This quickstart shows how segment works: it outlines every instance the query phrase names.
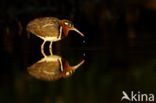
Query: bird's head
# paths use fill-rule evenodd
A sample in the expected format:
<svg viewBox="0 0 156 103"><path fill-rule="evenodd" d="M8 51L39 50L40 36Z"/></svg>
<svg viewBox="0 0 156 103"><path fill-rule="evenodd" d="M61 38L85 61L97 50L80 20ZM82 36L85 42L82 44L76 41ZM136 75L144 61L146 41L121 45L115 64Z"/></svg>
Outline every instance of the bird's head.
<svg viewBox="0 0 156 103"><path fill-rule="evenodd" d="M71 76L73 72L79 68L85 61L86 60L82 60L82 61L78 63L78 64L74 66L70 66L68 62L66 60L63 64L63 69L64 71L62 73L62 77L66 78L67 77Z"/></svg>
<svg viewBox="0 0 156 103"><path fill-rule="evenodd" d="M64 36L68 36L69 31L71 30L75 31L82 36L84 36L79 30L75 28L72 22L68 20L61 20L60 22L60 26L62 26L62 28Z"/></svg>

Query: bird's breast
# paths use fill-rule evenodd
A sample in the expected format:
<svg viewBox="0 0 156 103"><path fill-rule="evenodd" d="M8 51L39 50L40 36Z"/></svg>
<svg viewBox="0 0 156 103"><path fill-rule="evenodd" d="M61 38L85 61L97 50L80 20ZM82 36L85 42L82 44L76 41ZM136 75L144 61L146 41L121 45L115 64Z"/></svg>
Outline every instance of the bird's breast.
<svg viewBox="0 0 156 103"><path fill-rule="evenodd" d="M61 39L55 36L54 37L52 36L47 36L43 37L38 35L37 36L46 41L55 41L53 42L58 41L60 40Z"/></svg>

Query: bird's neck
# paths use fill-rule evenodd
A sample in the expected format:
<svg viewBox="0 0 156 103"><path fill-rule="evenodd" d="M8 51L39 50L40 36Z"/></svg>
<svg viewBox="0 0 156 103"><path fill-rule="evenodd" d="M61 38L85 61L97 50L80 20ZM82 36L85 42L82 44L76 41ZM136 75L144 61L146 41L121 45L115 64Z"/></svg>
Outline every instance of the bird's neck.
<svg viewBox="0 0 156 103"><path fill-rule="evenodd" d="M67 27L63 27L63 34L65 37L69 35L68 34L69 31Z"/></svg>
<svg viewBox="0 0 156 103"><path fill-rule="evenodd" d="M68 37L69 28L65 25L64 25L63 21L60 21L60 27L62 27L62 34L60 35L64 34L62 35L66 37L67 35Z"/></svg>

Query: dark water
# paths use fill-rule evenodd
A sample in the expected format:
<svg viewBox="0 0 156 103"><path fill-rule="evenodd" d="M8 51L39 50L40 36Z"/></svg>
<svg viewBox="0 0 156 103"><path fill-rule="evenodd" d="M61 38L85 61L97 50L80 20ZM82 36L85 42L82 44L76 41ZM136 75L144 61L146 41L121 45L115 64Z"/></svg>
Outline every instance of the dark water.
<svg viewBox="0 0 156 103"><path fill-rule="evenodd" d="M33 102L42 103L121 103L122 91L125 91L129 96L132 90L136 93L149 94L151 93L156 95L156 40L155 21L156 14L155 9L147 8L139 3L133 8L130 6L126 6L127 10L123 4L120 9L121 0L116 4L108 2L97 1L87 2L83 2L79 0L79 2L71 2L72 8L70 14L67 5L70 4L63 3L59 4L57 1L51 2L47 0L46 2L24 3L26 9L19 6L18 2L8 5L8 10L4 6L1 8L0 29L1 33L0 37L1 47L0 54L1 52L0 62L1 66L0 79L0 103L35 103ZM42 40L32 34L28 35L26 29L27 24L31 19L42 16L55 16L61 18L70 18L79 30L84 33L85 37L83 38L78 35L74 32L70 32L69 36L60 41L53 43L53 50L54 54L59 55L67 60L72 66L84 59L85 63L80 68L75 71L71 77L64 79L64 78L54 81L45 81L37 79L28 74L27 68L39 60L43 57L40 51L40 45L42 44ZM102 6L105 2L110 6ZM47 42L45 49L48 50L48 44ZM58 10L58 4L62 6ZM4 1L3 5L7 5ZM3 12L5 8L6 12Z"/></svg>

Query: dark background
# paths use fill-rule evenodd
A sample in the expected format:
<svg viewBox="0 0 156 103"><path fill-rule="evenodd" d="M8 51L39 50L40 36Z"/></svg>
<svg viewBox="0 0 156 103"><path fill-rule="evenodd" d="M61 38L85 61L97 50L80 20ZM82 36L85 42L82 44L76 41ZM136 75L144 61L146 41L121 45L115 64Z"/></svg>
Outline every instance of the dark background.
<svg viewBox="0 0 156 103"><path fill-rule="evenodd" d="M152 93L156 95L156 20L156 0L74 0L13 0L1 0L0 3L0 57L0 103L75 103L120 103L123 89L129 94L131 91L145 93ZM80 31L84 33L85 38L82 38L74 32L70 32L70 35L66 38L53 44L54 53L60 55L68 60L72 66L83 58L85 59L85 64L80 67L73 75L72 77L49 82L38 80L30 76L27 72L27 67L38 61L42 56L40 52L40 47L42 40L35 36L27 33L26 28L27 23L31 20L38 17L42 17L45 16L51 16L63 19L71 20Z"/></svg>

